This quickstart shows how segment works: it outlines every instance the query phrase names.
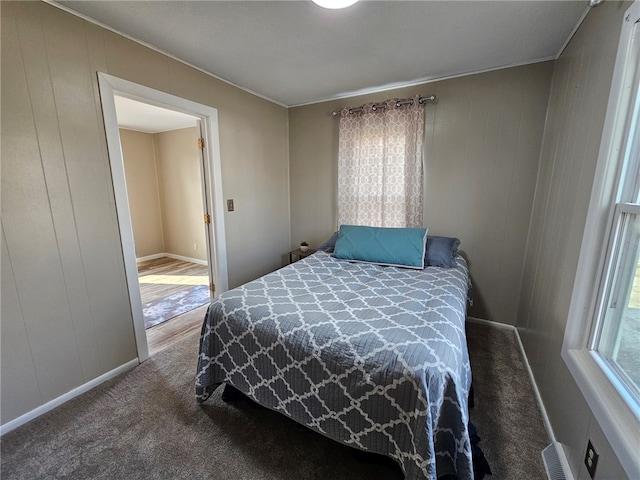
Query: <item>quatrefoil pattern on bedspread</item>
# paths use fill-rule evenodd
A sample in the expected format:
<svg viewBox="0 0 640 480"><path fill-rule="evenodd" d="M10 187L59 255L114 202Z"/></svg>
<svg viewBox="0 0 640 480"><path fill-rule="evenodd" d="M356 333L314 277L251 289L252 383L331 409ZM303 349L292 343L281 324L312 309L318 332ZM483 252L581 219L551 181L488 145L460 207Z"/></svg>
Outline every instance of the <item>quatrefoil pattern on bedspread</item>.
<svg viewBox="0 0 640 480"><path fill-rule="evenodd" d="M314 430L350 446L390 456L401 465L407 479L435 479L447 474L455 474L459 478L473 478L468 428L467 400L471 377L464 327L468 281L466 262L458 256L458 268L428 267L421 271L342 261L320 252L221 295L210 305L202 332L196 383L196 395L199 402L204 402L221 382L229 383L259 403L284 414Z"/></svg>

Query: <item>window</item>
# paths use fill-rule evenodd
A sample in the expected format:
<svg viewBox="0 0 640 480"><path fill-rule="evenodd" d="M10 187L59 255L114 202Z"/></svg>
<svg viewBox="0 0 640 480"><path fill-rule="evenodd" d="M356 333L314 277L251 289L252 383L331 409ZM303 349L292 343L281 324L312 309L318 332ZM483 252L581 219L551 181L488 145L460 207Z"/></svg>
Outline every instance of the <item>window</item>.
<svg viewBox="0 0 640 480"><path fill-rule="evenodd" d="M614 237L609 263L604 276L609 281L604 286L598 311L591 346L592 351L606 367L611 375L617 377L624 389L629 403L632 408L640 403L640 270L638 262L640 231L640 203L619 204L616 209L616 221L612 232Z"/></svg>
<svg viewBox="0 0 640 480"><path fill-rule="evenodd" d="M640 2L636 0L626 13L621 35L594 185L564 341L562 355L624 469L630 476L638 474L637 446L640 441ZM604 232L602 236L593 232Z"/></svg>
<svg viewBox="0 0 640 480"><path fill-rule="evenodd" d="M640 412L640 270L639 266L640 238L640 136L639 128L640 98L640 23L636 23L631 32L631 40L624 75L628 89L622 93L625 104L618 107L618 118L620 146L611 152L611 161L621 163L616 184L617 197L611 208L606 259L601 277L598 299L589 347L606 372L620 382L621 392L631 408Z"/></svg>

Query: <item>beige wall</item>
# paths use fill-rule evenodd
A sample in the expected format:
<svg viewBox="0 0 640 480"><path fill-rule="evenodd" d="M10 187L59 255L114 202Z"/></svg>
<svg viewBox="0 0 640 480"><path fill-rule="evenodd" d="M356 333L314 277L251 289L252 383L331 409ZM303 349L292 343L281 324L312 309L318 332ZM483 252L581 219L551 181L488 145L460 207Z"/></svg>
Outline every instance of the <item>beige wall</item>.
<svg viewBox="0 0 640 480"><path fill-rule="evenodd" d="M197 146L198 132L196 126L177 130L153 134L120 129L120 135L126 178L128 197L137 258L165 253L207 261L205 231L203 220L203 200L201 184L200 152Z"/></svg>
<svg viewBox="0 0 640 480"><path fill-rule="evenodd" d="M281 266L283 255L289 247L288 110L250 94L43 2L3 2L1 19L2 183L2 245L1 380L2 424L13 419L137 357L96 74L97 70L218 109L224 197L235 199L236 211L225 214L230 288Z"/></svg>
<svg viewBox="0 0 640 480"><path fill-rule="evenodd" d="M614 454L561 357L561 350L594 176L623 14L629 5L621 2L607 2L592 10L556 63L542 150L541 163L524 269L524 278L518 317L518 328L545 405L558 440L568 446L569 458L576 479L590 478L583 463L588 438L592 439L600 456L597 479L617 479L626 478Z"/></svg>
<svg viewBox="0 0 640 480"><path fill-rule="evenodd" d="M553 65L551 61L373 94L290 109L291 235L292 247L305 238L316 247L336 229L336 180L338 121L330 112L345 106L356 106L369 101L423 94L436 94L438 103L426 105L425 176L425 226L434 234L459 237L469 263L474 286L475 302L470 315L515 325L526 241L535 187L543 128Z"/></svg>
<svg viewBox="0 0 640 480"><path fill-rule="evenodd" d="M158 174L156 166L156 156L154 142L154 135L120 128L120 138L126 179L128 200L137 258L164 253L165 249L162 216L158 183Z"/></svg>
<svg viewBox="0 0 640 480"><path fill-rule="evenodd" d="M197 146L198 132L196 126L183 129L160 133L153 135L157 154L165 252L186 257L207 261L205 231L203 217L204 212L201 182L200 152Z"/></svg>

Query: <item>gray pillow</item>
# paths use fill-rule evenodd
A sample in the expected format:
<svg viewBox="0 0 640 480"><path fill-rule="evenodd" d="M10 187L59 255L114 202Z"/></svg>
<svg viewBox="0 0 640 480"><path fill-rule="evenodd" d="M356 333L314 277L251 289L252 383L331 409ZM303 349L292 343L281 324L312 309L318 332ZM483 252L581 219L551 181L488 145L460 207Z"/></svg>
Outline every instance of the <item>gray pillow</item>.
<svg viewBox="0 0 640 480"><path fill-rule="evenodd" d="M457 254L460 241L458 238L452 237L434 236L428 235L426 241L425 266L433 266L450 268L456 266L455 258Z"/></svg>
<svg viewBox="0 0 640 480"><path fill-rule="evenodd" d="M335 246L336 241L338 237L338 231L335 231L329 239L319 246L317 250L323 251L329 253L333 253Z"/></svg>

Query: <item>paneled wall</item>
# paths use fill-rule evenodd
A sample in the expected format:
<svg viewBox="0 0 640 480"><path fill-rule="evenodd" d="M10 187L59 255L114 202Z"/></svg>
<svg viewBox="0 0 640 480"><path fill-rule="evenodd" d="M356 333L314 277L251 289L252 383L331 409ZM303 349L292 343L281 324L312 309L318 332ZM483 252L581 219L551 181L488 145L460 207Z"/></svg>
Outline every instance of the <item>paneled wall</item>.
<svg viewBox="0 0 640 480"><path fill-rule="evenodd" d="M248 93L43 2L2 2L1 31L2 171L2 205L1 420L3 424L137 357L97 81L98 70L218 109L224 197L235 199L236 210L225 215L230 288L281 266L283 255L289 246L288 110Z"/></svg>
<svg viewBox="0 0 640 480"><path fill-rule="evenodd" d="M298 107L290 109L291 242L293 247L304 238L316 246L327 238L336 228L336 198L338 119L331 116L331 111L372 101L423 94L436 94L438 103L426 105L425 178L425 224L431 233L459 237L470 267L474 288L475 302L470 315L515 325L526 242L536 182L541 142L553 66L552 61L536 64L473 75L374 94Z"/></svg>
<svg viewBox="0 0 640 480"><path fill-rule="evenodd" d="M525 349L557 438L568 447L569 459L577 479L590 478L583 463L588 438L592 439L600 456L597 479L619 479L626 478L615 456L561 357L561 350L595 171L623 15L630 3L606 2L591 11L565 50L556 62L542 151L540 170L524 268L524 278L517 324Z"/></svg>

